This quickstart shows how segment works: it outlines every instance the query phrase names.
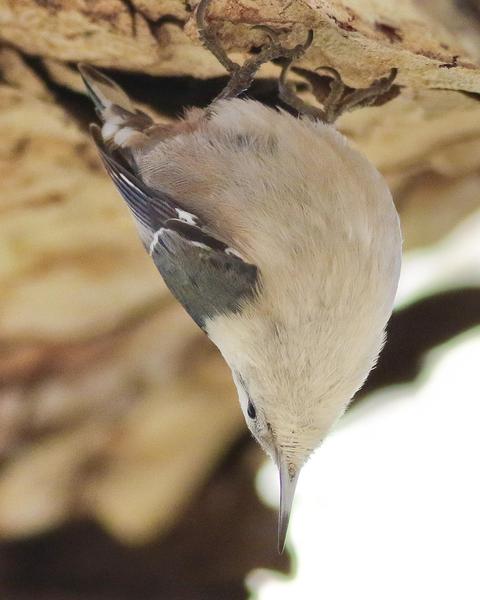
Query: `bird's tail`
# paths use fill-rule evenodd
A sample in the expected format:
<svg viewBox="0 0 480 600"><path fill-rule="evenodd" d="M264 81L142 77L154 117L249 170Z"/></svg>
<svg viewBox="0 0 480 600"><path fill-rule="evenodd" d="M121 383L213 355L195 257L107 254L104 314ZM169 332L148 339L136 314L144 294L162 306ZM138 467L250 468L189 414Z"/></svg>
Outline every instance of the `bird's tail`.
<svg viewBox="0 0 480 600"><path fill-rule="evenodd" d="M103 123L101 134L104 142L108 144L112 143L119 148L125 148L134 146L145 141L145 133L153 124L152 119L145 113L135 108L126 94L116 83L89 65L85 64L78 64L79 70L89 94L95 106L96 111Z"/></svg>

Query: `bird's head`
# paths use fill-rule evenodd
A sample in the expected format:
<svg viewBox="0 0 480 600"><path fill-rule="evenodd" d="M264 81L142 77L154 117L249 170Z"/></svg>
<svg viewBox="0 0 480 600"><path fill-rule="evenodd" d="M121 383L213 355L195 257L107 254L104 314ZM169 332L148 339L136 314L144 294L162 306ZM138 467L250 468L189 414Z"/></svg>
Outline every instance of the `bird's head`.
<svg viewBox="0 0 480 600"><path fill-rule="evenodd" d="M321 328L326 324L320 318L314 323L303 320L281 326L264 317L255 318L253 308L251 314L220 317L209 323L206 330L220 349L231 368L241 407L247 425L254 437L277 465L280 482L279 551L283 549L296 486L302 467L341 415L375 361L383 341L383 327L375 335L353 336L342 330L340 323L336 322L336 331L332 332Z"/></svg>
<svg viewBox="0 0 480 600"><path fill-rule="evenodd" d="M310 388L308 382L302 381L302 377L293 379L294 368L285 370L270 365L259 372L255 369L244 367L241 372L234 369L233 374L246 424L255 438L275 463L278 469L280 485L280 507L278 527L278 545L280 553L284 548L289 519L297 483L302 468L312 453L322 442L328 431L344 410L349 398L336 394L327 397L318 385L315 390ZM323 393L324 399L319 402ZM272 383L272 377L277 380Z"/></svg>
<svg viewBox="0 0 480 600"><path fill-rule="evenodd" d="M300 419L294 419L289 414L286 421L282 401L276 405L264 400L265 396L257 391L262 387L262 380L258 381L254 375L246 375L247 379L238 371L234 369L233 376L238 392L239 400L246 423L250 431L261 446L277 465L280 483L280 508L278 528L278 548L281 553L284 547L289 520L297 482L302 467L313 450L312 445L316 445L317 439L313 440L310 431L302 425ZM290 426L286 429L287 422Z"/></svg>

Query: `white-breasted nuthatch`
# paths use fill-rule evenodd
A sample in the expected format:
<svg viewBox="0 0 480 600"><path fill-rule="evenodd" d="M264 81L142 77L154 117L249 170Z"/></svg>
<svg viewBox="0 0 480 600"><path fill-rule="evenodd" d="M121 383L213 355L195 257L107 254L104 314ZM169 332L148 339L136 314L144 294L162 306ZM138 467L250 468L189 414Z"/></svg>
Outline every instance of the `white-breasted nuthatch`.
<svg viewBox="0 0 480 600"><path fill-rule="evenodd" d="M280 475L279 549L283 549L294 492L300 469L343 412L375 363L384 341L386 324L391 312L400 272L401 240L398 217L386 184L376 169L329 124L343 111L358 106L381 103L391 97L395 71L361 91L346 87L334 69L326 69L330 79L322 110L305 105L285 79L291 62L302 55L312 40L311 31L305 44L284 49L273 30L263 27L271 42L241 67L228 58L205 20L209 0L201 0L196 12L200 38L232 75L226 89L205 109L190 109L184 118L172 124L156 124L147 114L135 109L127 96L115 83L86 64L79 67L104 127L90 127L107 170L129 207L145 246L171 291L220 350L231 369L247 425L261 446L276 462ZM280 85L281 98L306 116L297 117L236 96L247 89L261 63L277 58L284 59ZM314 93L325 87L325 77L297 69L311 82Z"/></svg>

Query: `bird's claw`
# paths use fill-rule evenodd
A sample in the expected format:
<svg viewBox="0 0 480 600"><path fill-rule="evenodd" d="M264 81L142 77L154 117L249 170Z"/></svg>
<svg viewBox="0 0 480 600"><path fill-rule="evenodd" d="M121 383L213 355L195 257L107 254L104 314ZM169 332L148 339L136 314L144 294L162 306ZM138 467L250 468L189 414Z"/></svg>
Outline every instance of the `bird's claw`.
<svg viewBox="0 0 480 600"><path fill-rule="evenodd" d="M346 86L339 78L341 91L337 98L331 99L331 95L328 96L325 104L329 115L334 120L343 113L354 109L360 107L382 104L391 99L400 92L399 85L395 86L394 93L392 94L393 83L398 72L396 68L392 68L389 75L375 80L367 88L355 89ZM331 90L334 90L336 79L331 83Z"/></svg>
<svg viewBox="0 0 480 600"><path fill-rule="evenodd" d="M269 51L276 54L275 58L281 58L289 60L294 60L300 58L312 44L313 38L313 30L308 30L307 36L305 40L302 44L298 44L292 48L287 48L280 43L280 33L270 26L258 24L252 26L251 29L263 31L270 38L270 44L261 49L264 51Z"/></svg>
<svg viewBox="0 0 480 600"><path fill-rule="evenodd" d="M380 105L394 98L400 91L400 86L393 84L398 70L392 68L388 76L377 79L367 88L355 89L344 84L339 72L335 68L323 66L311 71L296 67L292 69L310 83L313 95L322 104L322 108L309 105L299 97L294 86L287 82L289 69L294 61L299 59L311 45L313 40L313 31L309 29L306 40L292 48L287 48L280 43L280 33L268 25L255 25L251 28L264 32L269 39L269 43L263 46L257 54L249 58L241 65L231 60L220 44L214 31L207 19L207 13L211 0L200 0L196 13L197 28L203 45L217 58L231 76L227 85L214 100L235 98L250 87L257 72L262 65L272 60L283 58L283 65L279 80L279 96L285 103L303 115L329 123L332 123L343 113L362 106Z"/></svg>
<svg viewBox="0 0 480 600"><path fill-rule="evenodd" d="M309 30L305 43L297 45L293 48L286 48L279 41L279 33L269 26L263 25L255 25L251 28L265 32L270 39L270 43L262 47L258 54L248 59L241 65L231 60L219 43L216 35L207 21L207 10L211 0L200 0L196 14L197 26L200 38L203 44L219 61L226 69L231 76L227 85L214 100L236 97L248 89L261 65L278 58L284 58L291 62L301 57L311 44L313 39L313 31Z"/></svg>
<svg viewBox="0 0 480 600"><path fill-rule="evenodd" d="M380 106L397 96L400 92L400 86L394 83L398 70L392 67L389 75L375 80L368 88L355 89L345 84L337 70L331 67L320 67L311 72L301 68L293 67L294 72L304 78L310 84L313 95L322 105L322 109L309 105L300 98L292 86L287 83L287 77L291 61L284 65L280 79L279 86L280 97L290 106L302 114L331 124L342 114L359 107L370 106Z"/></svg>

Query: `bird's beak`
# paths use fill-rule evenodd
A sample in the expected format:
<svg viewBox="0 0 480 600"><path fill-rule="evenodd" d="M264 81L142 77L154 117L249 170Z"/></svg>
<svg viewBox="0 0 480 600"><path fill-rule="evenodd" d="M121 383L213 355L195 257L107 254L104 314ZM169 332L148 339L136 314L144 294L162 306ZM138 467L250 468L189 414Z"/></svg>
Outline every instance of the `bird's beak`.
<svg viewBox="0 0 480 600"><path fill-rule="evenodd" d="M278 465L280 480L280 507L278 527L278 550L281 554L284 549L290 514L300 469L290 462L283 460L279 456Z"/></svg>

